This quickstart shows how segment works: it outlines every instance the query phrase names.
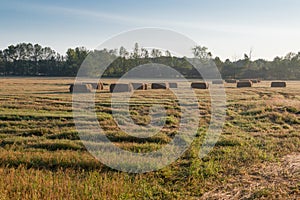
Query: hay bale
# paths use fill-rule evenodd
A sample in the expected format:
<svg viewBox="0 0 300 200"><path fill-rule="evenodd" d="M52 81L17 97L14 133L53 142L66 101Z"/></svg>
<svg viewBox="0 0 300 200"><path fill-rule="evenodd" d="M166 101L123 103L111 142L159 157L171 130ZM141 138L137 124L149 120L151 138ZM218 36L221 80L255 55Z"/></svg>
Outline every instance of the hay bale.
<svg viewBox="0 0 300 200"><path fill-rule="evenodd" d="M72 93L73 92L74 84L70 84L69 88L69 92Z"/></svg>
<svg viewBox="0 0 300 200"><path fill-rule="evenodd" d="M224 80L214 80L213 79L212 84L224 84L223 81Z"/></svg>
<svg viewBox="0 0 300 200"><path fill-rule="evenodd" d="M72 93L87 93L92 92L93 88L92 85L88 84L71 84L69 88L69 91Z"/></svg>
<svg viewBox="0 0 300 200"><path fill-rule="evenodd" d="M271 82L271 87L286 87L287 86L286 82L280 81L278 82Z"/></svg>
<svg viewBox="0 0 300 200"><path fill-rule="evenodd" d="M261 82L257 79L251 79L251 82L254 83L258 83Z"/></svg>
<svg viewBox="0 0 300 200"><path fill-rule="evenodd" d="M167 83L152 83L151 85L151 89L168 89L169 88Z"/></svg>
<svg viewBox="0 0 300 200"><path fill-rule="evenodd" d="M147 83L144 84L145 90L146 90L150 89L149 88Z"/></svg>
<svg viewBox="0 0 300 200"><path fill-rule="evenodd" d="M237 84L237 88L252 87L252 83L253 84L250 80L246 81L239 81Z"/></svg>
<svg viewBox="0 0 300 200"><path fill-rule="evenodd" d="M226 79L225 82L228 83L236 83L239 82L235 79Z"/></svg>
<svg viewBox="0 0 300 200"><path fill-rule="evenodd" d="M99 82L100 83L90 82L83 82L83 84L87 84L91 85L93 89L98 90L103 90L103 83Z"/></svg>
<svg viewBox="0 0 300 200"><path fill-rule="evenodd" d="M209 84L206 82L193 82L191 85L192 88L197 89L208 89L209 88Z"/></svg>
<svg viewBox="0 0 300 200"><path fill-rule="evenodd" d="M178 84L174 82L170 82L172 83L169 83L169 88L178 88Z"/></svg>
<svg viewBox="0 0 300 200"><path fill-rule="evenodd" d="M111 93L116 92L131 92L132 90L132 86L131 84L121 83L113 83L115 84L111 84L110 87L110 91Z"/></svg>
<svg viewBox="0 0 300 200"><path fill-rule="evenodd" d="M99 90L103 90L104 88L104 86L102 82L99 82L97 85L96 89Z"/></svg>
<svg viewBox="0 0 300 200"><path fill-rule="evenodd" d="M249 82L249 81L253 83L252 80L246 79L241 79L237 82Z"/></svg>
<svg viewBox="0 0 300 200"><path fill-rule="evenodd" d="M143 83L131 83L133 90L147 90L147 85Z"/></svg>

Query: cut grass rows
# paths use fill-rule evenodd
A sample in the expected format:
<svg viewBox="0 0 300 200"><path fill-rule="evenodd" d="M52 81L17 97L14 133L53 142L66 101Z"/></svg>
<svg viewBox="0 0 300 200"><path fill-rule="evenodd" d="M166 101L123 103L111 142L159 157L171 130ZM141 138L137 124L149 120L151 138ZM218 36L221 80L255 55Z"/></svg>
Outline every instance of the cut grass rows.
<svg viewBox="0 0 300 200"><path fill-rule="evenodd" d="M87 152L85 147L81 142L72 117L72 95L67 92L70 79L44 79L1 79L0 116L0 192L3 199L144 199L188 199L199 198L213 190L225 192L239 191L239 197L243 198L246 194L253 198L276 198L291 199L300 195L296 180L300 178L298 174L291 174L287 176L283 174L271 175L255 172L257 168L279 162L283 156L300 152L300 125L299 118L300 104L300 83L293 82L285 89L266 88L267 83L247 89L230 88L227 84L227 115L222 134L211 153L202 159L198 158L199 150L203 142L210 118L210 101L208 97L208 91L196 91L201 115L200 124L196 139L191 146L176 162L156 172L136 175L118 172L105 166ZM126 150L139 153L146 153L160 149L173 138L177 131L181 113L180 105L172 93L158 90L149 92L141 91L136 92L130 101L130 115L137 124L145 125L149 123L149 109L151 105L161 103L167 112L165 127L158 134L146 139L133 137L118 128L112 114L110 103L111 94L105 92L96 94L96 108L98 120L108 138L117 146ZM244 187L240 183L248 180L259 186L254 189ZM268 186L271 180L279 180L274 187ZM88 144L97 149L96 139ZM82 121L83 126L90 127L93 123ZM257 177L256 182L248 177ZM90 134L90 138L97 137ZM282 188L281 192L276 188ZM291 185L287 184L289 180Z"/></svg>

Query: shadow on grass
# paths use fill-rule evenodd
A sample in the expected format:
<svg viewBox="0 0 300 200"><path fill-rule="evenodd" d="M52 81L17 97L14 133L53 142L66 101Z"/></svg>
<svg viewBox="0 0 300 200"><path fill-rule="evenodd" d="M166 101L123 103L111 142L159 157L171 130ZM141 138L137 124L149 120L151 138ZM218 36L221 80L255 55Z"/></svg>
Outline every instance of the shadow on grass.
<svg viewBox="0 0 300 200"><path fill-rule="evenodd" d="M83 151L86 150L84 146L83 145L68 143L42 143L38 144L35 144L27 145L27 148L42 149L44 149L50 151L67 150L79 151Z"/></svg>
<svg viewBox="0 0 300 200"><path fill-rule="evenodd" d="M66 91L64 92L36 92L31 94L55 94L59 95L60 94L73 94L71 93Z"/></svg>
<svg viewBox="0 0 300 200"><path fill-rule="evenodd" d="M33 157L32 159L28 160L16 160L18 159L13 160L1 161L0 166L0 167L11 168L15 168L24 167L27 169L49 170L51 171L66 170L74 170L83 171L81 170L89 171L93 171L98 170L102 172L117 171L104 165L99 161L95 159L91 160L84 160L77 162L59 161L55 159L50 159L45 160L37 157Z"/></svg>
<svg viewBox="0 0 300 200"><path fill-rule="evenodd" d="M118 136L108 135L107 138L112 142L127 142L144 143L150 143L165 144L169 143L170 138L154 137L145 138L141 138L130 136Z"/></svg>

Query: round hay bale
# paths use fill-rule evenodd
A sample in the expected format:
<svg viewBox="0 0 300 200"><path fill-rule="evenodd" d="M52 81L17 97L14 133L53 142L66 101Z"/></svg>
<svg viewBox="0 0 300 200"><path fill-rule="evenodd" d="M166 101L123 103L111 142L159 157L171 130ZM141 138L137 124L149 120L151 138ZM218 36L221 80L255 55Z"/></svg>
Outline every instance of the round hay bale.
<svg viewBox="0 0 300 200"><path fill-rule="evenodd" d="M271 82L271 87L286 87L287 86L286 82L282 81L277 81L279 82Z"/></svg>
<svg viewBox="0 0 300 200"><path fill-rule="evenodd" d="M147 90L147 85L143 83L131 83L133 90Z"/></svg>
<svg viewBox="0 0 300 200"><path fill-rule="evenodd" d="M151 89L168 89L169 88L167 83L152 83L151 85Z"/></svg>
<svg viewBox="0 0 300 200"><path fill-rule="evenodd" d="M131 92L132 90L132 86L131 84L121 83L113 83L115 84L111 84L110 87L110 91L111 93L116 92Z"/></svg>
<svg viewBox="0 0 300 200"><path fill-rule="evenodd" d="M195 82L191 83L191 88L198 89L208 89L209 88L209 84L206 82Z"/></svg>
<svg viewBox="0 0 300 200"><path fill-rule="evenodd" d="M241 79L237 81L240 82L249 82L249 81L253 83L252 80L246 79Z"/></svg>
<svg viewBox="0 0 300 200"><path fill-rule="evenodd" d="M72 93L73 92L74 84L70 84L69 88L69 92Z"/></svg>
<svg viewBox="0 0 300 200"><path fill-rule="evenodd" d="M87 93L92 92L93 88L92 85L88 84L71 84L69 88L69 91L72 93Z"/></svg>
<svg viewBox="0 0 300 200"><path fill-rule="evenodd" d="M169 83L169 88L178 88L178 84L174 82L170 82L172 83Z"/></svg>
<svg viewBox="0 0 300 200"><path fill-rule="evenodd" d="M237 84L237 88L243 88L248 87L252 87L252 83L249 79L248 81L239 81Z"/></svg>
<svg viewBox="0 0 300 200"><path fill-rule="evenodd" d="M212 84L220 84L218 85L223 84L224 84L223 81L224 80L214 80L213 79Z"/></svg>
<svg viewBox="0 0 300 200"><path fill-rule="evenodd" d="M235 79L226 79L225 82L228 83L236 83L239 82Z"/></svg>
<svg viewBox="0 0 300 200"><path fill-rule="evenodd" d="M102 82L99 82L97 85L96 89L99 90L103 90L104 88L104 86Z"/></svg>
<svg viewBox="0 0 300 200"><path fill-rule="evenodd" d="M251 82L254 83L259 83L259 80L257 79L251 79Z"/></svg>
<svg viewBox="0 0 300 200"><path fill-rule="evenodd" d="M146 90L150 89L149 88L147 83L144 84L145 90Z"/></svg>

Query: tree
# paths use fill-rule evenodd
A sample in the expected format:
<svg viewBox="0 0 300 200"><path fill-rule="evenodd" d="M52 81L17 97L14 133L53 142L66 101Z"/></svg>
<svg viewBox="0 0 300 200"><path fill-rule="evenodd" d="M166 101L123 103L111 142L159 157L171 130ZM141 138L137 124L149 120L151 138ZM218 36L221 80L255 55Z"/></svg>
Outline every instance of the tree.
<svg viewBox="0 0 300 200"><path fill-rule="evenodd" d="M60 55L49 47L43 47L38 44L24 43L20 43L15 45L11 45L0 51L0 75L18 75L37 76L41 75L50 76L75 76L82 63L88 54L92 58L85 61L88 67L84 72L85 76L96 77L102 74L113 77L119 77L134 67L144 63L154 62L173 67L186 77L200 77L197 71L187 60L188 58L179 58L174 56L167 50L162 52L158 49L147 50L146 48L140 48L136 42L131 56L124 47L120 47L119 52L119 58L117 58L117 49L108 49L96 50L89 52L85 47L77 47L73 49L68 49L65 56ZM274 79L290 79L297 80L300 76L300 53L289 53L282 57L277 57L272 61L268 61L261 59L251 61L251 50L249 54L245 54L243 58L232 62L228 59L223 62L217 56L214 60L223 78L234 78L238 79L243 78L249 79L251 78ZM197 46L192 48L195 58L191 59L197 61L205 60L213 56L206 47ZM109 66L105 71L103 66Z"/></svg>
<svg viewBox="0 0 300 200"><path fill-rule="evenodd" d="M165 52L165 56L168 57L172 57L172 56L169 50L166 50Z"/></svg>
<svg viewBox="0 0 300 200"><path fill-rule="evenodd" d="M134 47L133 52L132 58L136 59L140 58L139 46L138 43L135 43Z"/></svg>
<svg viewBox="0 0 300 200"><path fill-rule="evenodd" d="M107 52L112 55L117 55L117 49L111 49Z"/></svg>
<svg viewBox="0 0 300 200"><path fill-rule="evenodd" d="M127 57L129 53L127 51L122 45L119 50L119 55L124 58L126 58Z"/></svg>
<svg viewBox="0 0 300 200"><path fill-rule="evenodd" d="M192 49L194 57L198 58L202 60L204 60L211 59L212 58L212 54L211 52L207 52L208 48L206 47L196 46L193 48Z"/></svg>
<svg viewBox="0 0 300 200"><path fill-rule="evenodd" d="M41 57L42 55L42 48L39 44L35 44L33 48L33 59L36 63L43 58Z"/></svg>
<svg viewBox="0 0 300 200"><path fill-rule="evenodd" d="M149 58L149 53L147 49L143 48L141 48L141 57L145 58Z"/></svg>
<svg viewBox="0 0 300 200"><path fill-rule="evenodd" d="M67 70L70 75L76 75L82 63L87 56L88 55L88 51L86 48L82 47L77 47L74 49L68 49L66 54L66 63L68 70Z"/></svg>
<svg viewBox="0 0 300 200"><path fill-rule="evenodd" d="M3 53L0 49L0 75L4 75L5 68L4 63L5 65Z"/></svg>
<svg viewBox="0 0 300 200"><path fill-rule="evenodd" d="M223 63L219 57L215 57L214 61L216 65L220 72L221 72L223 67Z"/></svg>
<svg viewBox="0 0 300 200"><path fill-rule="evenodd" d="M157 58L162 56L162 52L158 49L152 49L151 54L151 55L153 58Z"/></svg>

